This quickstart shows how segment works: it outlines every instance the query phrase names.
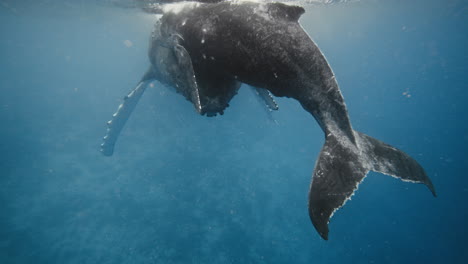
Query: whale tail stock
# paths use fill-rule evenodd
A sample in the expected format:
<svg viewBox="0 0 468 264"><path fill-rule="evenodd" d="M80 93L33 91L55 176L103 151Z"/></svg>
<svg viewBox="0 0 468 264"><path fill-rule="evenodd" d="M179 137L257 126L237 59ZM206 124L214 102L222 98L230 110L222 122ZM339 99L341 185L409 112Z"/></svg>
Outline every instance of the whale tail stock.
<svg viewBox="0 0 468 264"><path fill-rule="evenodd" d="M335 211L344 205L346 201L350 199L359 184L365 177L369 171L373 171L378 172L398 178L404 181L425 184L436 197L435 189L431 181L422 168L415 160L405 153L391 146L357 131L353 131L356 139L356 145L349 140L340 138L332 134L328 134L324 145L320 153L314 169L309 195L309 216L315 228L323 239L328 240L328 224Z"/></svg>

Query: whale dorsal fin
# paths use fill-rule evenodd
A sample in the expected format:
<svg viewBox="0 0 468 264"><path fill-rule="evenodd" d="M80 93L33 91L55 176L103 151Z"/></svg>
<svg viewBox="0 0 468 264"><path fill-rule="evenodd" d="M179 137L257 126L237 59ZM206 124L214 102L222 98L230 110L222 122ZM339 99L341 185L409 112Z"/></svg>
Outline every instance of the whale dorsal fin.
<svg viewBox="0 0 468 264"><path fill-rule="evenodd" d="M303 7L284 4L282 3L270 3L268 6L269 12L271 16L275 18L282 19L294 22L297 22L301 15L305 13L305 11Z"/></svg>

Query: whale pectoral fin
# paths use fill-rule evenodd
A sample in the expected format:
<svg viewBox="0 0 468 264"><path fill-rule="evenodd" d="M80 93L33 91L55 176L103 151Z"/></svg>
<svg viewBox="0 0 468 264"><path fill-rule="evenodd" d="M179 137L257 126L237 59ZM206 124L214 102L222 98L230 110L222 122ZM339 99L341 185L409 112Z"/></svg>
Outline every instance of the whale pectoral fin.
<svg viewBox="0 0 468 264"><path fill-rule="evenodd" d="M126 96L125 96L122 104L120 104L117 110L113 115L111 120L107 122L107 126L108 126L106 135L103 139L104 142L101 145L101 152L106 156L111 156L114 151L114 147L119 135L130 115L134 109L145 90L149 81L144 81L145 76L142 81Z"/></svg>
<svg viewBox="0 0 468 264"><path fill-rule="evenodd" d="M175 81L176 89L184 95L188 99L193 103L195 108L198 113L202 113L203 111L200 98L200 92L195 75L191 59L189 54L187 50L181 45L177 43L174 43L173 48L173 52L176 58L178 66L177 68L179 72L174 76L177 76Z"/></svg>
<svg viewBox="0 0 468 264"><path fill-rule="evenodd" d="M271 111L275 111L279 109L277 104L273 97L269 91L265 89L259 88L253 86L249 86L261 105L262 105L269 120L277 124L278 124L278 122L274 117Z"/></svg>
<svg viewBox="0 0 468 264"><path fill-rule="evenodd" d="M272 95L268 90L251 86L253 92L257 95L260 100L265 103L265 107L266 106L268 110L277 110L279 109L278 105L274 99Z"/></svg>

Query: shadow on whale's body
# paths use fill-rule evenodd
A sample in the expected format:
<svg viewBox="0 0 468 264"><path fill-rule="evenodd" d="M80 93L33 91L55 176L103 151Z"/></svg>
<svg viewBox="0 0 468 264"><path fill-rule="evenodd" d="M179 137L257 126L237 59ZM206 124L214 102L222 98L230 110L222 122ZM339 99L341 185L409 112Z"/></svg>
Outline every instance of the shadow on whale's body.
<svg viewBox="0 0 468 264"><path fill-rule="evenodd" d="M323 54L299 24L298 19L305 12L302 7L285 5L281 3L228 2L212 3L191 3L165 6L162 10L164 15L157 22L151 37L149 55L151 66L134 90L128 94L108 125L108 129L101 150L104 155L112 155L115 143L121 130L149 82L157 80L174 88L192 103L199 114L211 116L223 113L242 83L252 86L268 107L276 111L277 105L271 95L294 98L314 117L324 132L326 140L315 165L309 195L309 213L312 223L322 238L328 239L328 224L331 217L351 196L369 171L379 172L407 181L426 184L435 197L435 189L421 166L407 154L393 147L352 129L344 101L334 75Z"/></svg>

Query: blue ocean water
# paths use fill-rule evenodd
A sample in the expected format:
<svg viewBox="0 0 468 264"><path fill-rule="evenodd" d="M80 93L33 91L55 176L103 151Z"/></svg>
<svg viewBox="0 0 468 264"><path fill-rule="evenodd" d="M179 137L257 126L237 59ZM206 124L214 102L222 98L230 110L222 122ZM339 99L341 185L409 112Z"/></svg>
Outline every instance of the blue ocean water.
<svg viewBox="0 0 468 264"><path fill-rule="evenodd" d="M329 5L308 5L300 22L323 51L334 71L346 101L354 128L404 150L420 162L435 185L439 197L433 198L425 186L405 182L372 172L353 197L331 220L329 241L322 240L309 222L307 196L312 170L325 137L315 120L292 99L278 98L279 110L270 118L249 90L243 87L223 116L209 118L198 115L184 98L157 83L146 92L121 135L113 157L105 157L98 152L109 119L126 93L134 86L149 65L147 54L148 40L155 18L136 9L117 7L106 1L26 1L0 0L0 263L466 263L468 256L468 205L467 150L468 144L467 106L468 38L468 2L459 0L367 0Z"/></svg>

